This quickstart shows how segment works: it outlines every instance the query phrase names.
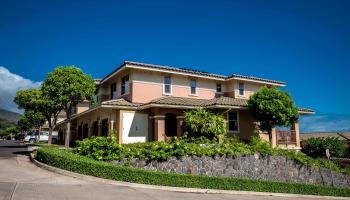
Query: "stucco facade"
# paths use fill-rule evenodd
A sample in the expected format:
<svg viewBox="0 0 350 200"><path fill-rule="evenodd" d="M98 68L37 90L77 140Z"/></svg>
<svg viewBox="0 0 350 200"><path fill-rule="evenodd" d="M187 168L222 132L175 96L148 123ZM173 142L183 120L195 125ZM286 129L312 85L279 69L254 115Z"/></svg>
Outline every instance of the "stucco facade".
<svg viewBox="0 0 350 200"><path fill-rule="evenodd" d="M278 146L282 139L277 130L273 130L271 141L266 133L257 130L257 123L250 114L246 104L247 99L261 87L273 85L279 87L283 87L285 83L266 79L237 75L226 76L185 69L131 62L124 62L121 66L101 80L96 83L97 88L96 93L97 106L93 107L87 102L82 103L77 106L77 112L72 119L72 141L95 135L108 135L112 130L117 131L120 143L144 142L149 141L162 141L167 137L182 136L184 131L183 119L184 111L200 107L207 107L218 113L222 113L232 130L228 130L228 136L236 136L244 140L249 140L252 135L258 135L263 139L270 141L273 146ZM286 135L287 140L284 140L287 148L300 148L299 129L299 124L297 123L291 127L290 132L294 136ZM64 126L60 125L61 132L64 132Z"/></svg>

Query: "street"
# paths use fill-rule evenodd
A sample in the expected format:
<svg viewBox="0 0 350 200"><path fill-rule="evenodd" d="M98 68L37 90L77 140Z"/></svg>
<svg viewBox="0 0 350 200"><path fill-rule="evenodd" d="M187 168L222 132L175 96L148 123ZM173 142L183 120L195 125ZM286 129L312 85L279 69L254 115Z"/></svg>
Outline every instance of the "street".
<svg viewBox="0 0 350 200"><path fill-rule="evenodd" d="M126 187L98 183L85 181L47 171L38 167L31 163L29 159L26 145L12 141L0 141L0 200L43 200L48 199L52 200L65 199L82 199L86 200L93 199L105 200L110 199L120 199L125 200L138 199L143 200L172 199L189 199L193 200L198 199L202 200L219 199L236 199L249 200L264 199L268 200L291 199L307 199L305 198L294 198L248 195L207 194L171 192L157 190Z"/></svg>

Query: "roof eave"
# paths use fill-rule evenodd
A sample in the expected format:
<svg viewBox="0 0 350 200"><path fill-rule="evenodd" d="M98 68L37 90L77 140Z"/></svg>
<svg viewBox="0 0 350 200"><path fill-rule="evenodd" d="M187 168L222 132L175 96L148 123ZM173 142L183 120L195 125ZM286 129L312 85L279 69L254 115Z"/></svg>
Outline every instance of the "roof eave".
<svg viewBox="0 0 350 200"><path fill-rule="evenodd" d="M299 109L298 113L302 115L311 115L317 113L314 111L300 111Z"/></svg>
<svg viewBox="0 0 350 200"><path fill-rule="evenodd" d="M168 69L160 69L148 67L140 66L134 65L136 64L131 64L127 63L125 66L126 68L139 69L151 71L162 72L164 73L175 74L188 76L200 78L210 79L220 81L225 81L225 77L218 77L202 75L197 74L188 72L181 72L175 71Z"/></svg>
<svg viewBox="0 0 350 200"><path fill-rule="evenodd" d="M252 82L265 84L272 85L279 87L285 87L286 85L285 83L281 82L275 82L260 80L256 80L247 78L235 77L231 77L226 79L227 80L236 80L247 81Z"/></svg>
<svg viewBox="0 0 350 200"><path fill-rule="evenodd" d="M146 109L154 107L165 108L176 108L191 109L202 107L205 107L203 106L195 106L179 105L164 104L160 104L150 103L152 104L147 104L139 107L140 110Z"/></svg>

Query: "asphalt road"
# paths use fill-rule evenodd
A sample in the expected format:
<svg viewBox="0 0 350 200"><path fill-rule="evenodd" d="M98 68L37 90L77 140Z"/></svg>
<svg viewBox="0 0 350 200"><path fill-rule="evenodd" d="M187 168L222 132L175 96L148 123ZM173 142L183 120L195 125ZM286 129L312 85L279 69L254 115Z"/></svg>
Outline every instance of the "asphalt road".
<svg viewBox="0 0 350 200"><path fill-rule="evenodd" d="M177 199L206 200L216 199L223 200L234 200L238 199L247 200L274 200L291 199L295 200L300 199L308 199L306 198L291 198L266 196L244 195L210 194L184 193L178 192L171 192L148 189L143 189L111 185L85 181L47 171L40 168L31 163L29 159L26 145L11 141L0 141L0 200L53 200L72 199L77 200L81 199L88 200L110 200L108 199L135 200L173 200Z"/></svg>

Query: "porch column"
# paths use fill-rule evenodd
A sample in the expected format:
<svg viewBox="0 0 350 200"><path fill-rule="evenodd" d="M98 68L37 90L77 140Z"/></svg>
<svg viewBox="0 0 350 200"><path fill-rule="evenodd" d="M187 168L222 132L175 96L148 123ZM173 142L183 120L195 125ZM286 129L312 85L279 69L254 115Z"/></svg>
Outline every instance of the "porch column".
<svg viewBox="0 0 350 200"><path fill-rule="evenodd" d="M113 133L114 129L114 121L112 120L110 120L110 123L109 128L110 126L109 131L109 135L112 136L111 134Z"/></svg>
<svg viewBox="0 0 350 200"><path fill-rule="evenodd" d="M271 132L272 136L271 141L270 142L273 148L277 146L278 144L277 143L277 139L276 130L274 127Z"/></svg>
<svg viewBox="0 0 350 200"><path fill-rule="evenodd" d="M155 130L154 129L155 134L155 141L164 141L165 137L164 139L165 131L165 116L161 115L156 115L155 117L154 115L154 120L155 126L154 124Z"/></svg>
<svg viewBox="0 0 350 200"><path fill-rule="evenodd" d="M177 121L177 137L181 137L183 133L183 126L184 116L178 116L176 117Z"/></svg>
<svg viewBox="0 0 350 200"><path fill-rule="evenodd" d="M148 142L153 141L154 141L154 137L155 138L153 134L154 134L153 125L155 124L154 119L153 115L152 117L151 115L148 119Z"/></svg>
<svg viewBox="0 0 350 200"><path fill-rule="evenodd" d="M112 119L110 122L110 130L113 131L114 129L114 121Z"/></svg>
<svg viewBox="0 0 350 200"><path fill-rule="evenodd" d="M291 129L291 134L295 134L294 136L296 144L296 147L300 147L300 133L299 126L299 122L296 122L291 126L290 131Z"/></svg>

